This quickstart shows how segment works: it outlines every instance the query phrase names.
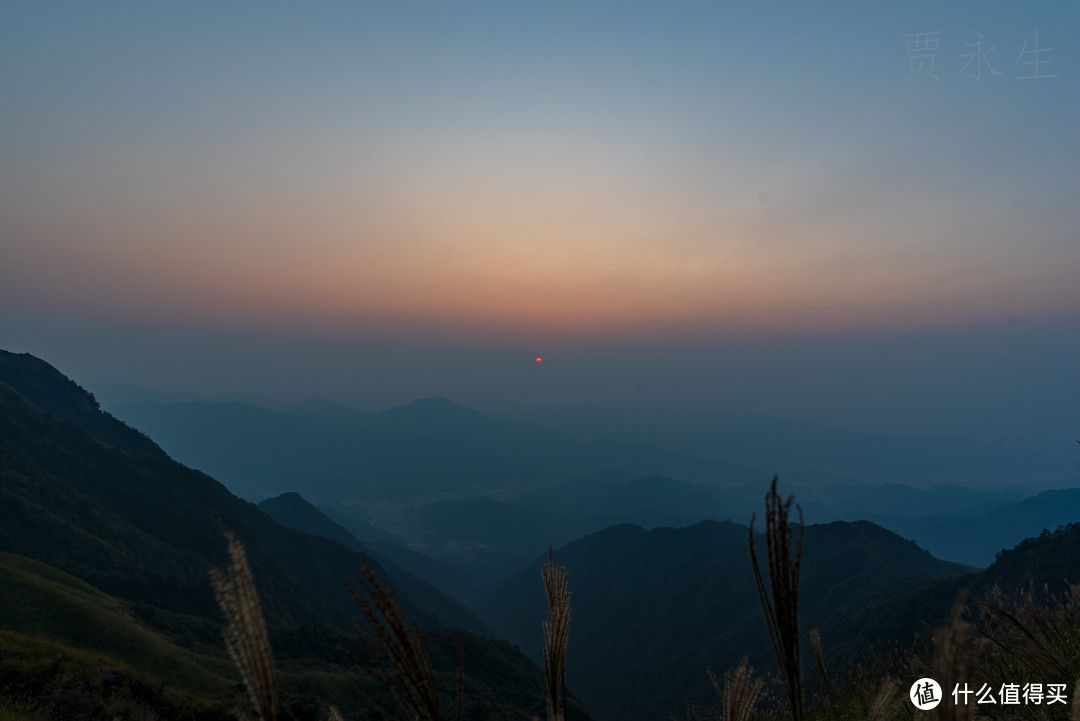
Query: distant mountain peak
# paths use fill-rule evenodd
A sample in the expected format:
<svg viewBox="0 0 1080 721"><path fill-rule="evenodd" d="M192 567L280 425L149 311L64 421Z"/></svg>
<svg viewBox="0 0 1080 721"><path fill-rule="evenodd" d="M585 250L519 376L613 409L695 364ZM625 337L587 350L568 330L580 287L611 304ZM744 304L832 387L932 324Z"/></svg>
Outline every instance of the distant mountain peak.
<svg viewBox="0 0 1080 721"><path fill-rule="evenodd" d="M381 411L379 415L390 416L397 416L413 418L428 418L433 420L456 419L487 420L486 416L479 411L461 405L443 396L432 396L415 400L400 406Z"/></svg>

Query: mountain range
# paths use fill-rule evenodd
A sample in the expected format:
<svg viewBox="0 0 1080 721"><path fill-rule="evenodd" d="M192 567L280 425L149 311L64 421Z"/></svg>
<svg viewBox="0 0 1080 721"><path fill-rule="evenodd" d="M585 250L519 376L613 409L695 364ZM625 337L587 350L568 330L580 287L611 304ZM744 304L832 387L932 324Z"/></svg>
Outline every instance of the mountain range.
<svg viewBox="0 0 1080 721"><path fill-rule="evenodd" d="M567 668L569 686L601 720L675 718L688 702L705 705L713 694L705 670L720 672L734 668L744 654L759 671L777 670L748 561L749 527L729 521L706 521L686 527L645 529L632 523L612 526L554 549L556 560L567 567L573 602L573 621ZM830 672L840 674L864 660L869 651L906 647L917 634L930 638L934 627L945 623L954 601L964 593L973 604L998 586L1014 597L1031 586L1055 592L1064 589L1063 580L1080 578L1079 525L1048 532L998 553L996 562L984 571L934 558L928 551L888 530L867 521L806 525L801 575L800 606L804 649L811 646L805 634L812 628L819 631ZM469 597L470 605L497 634L507 638L536 660L542 660L541 637L535 620L547 608L544 593L537 583L545 553L509 577ZM299 524L313 532L343 538L348 534L295 493L264 501L261 506L285 524ZM451 577L455 571L428 557L416 572ZM755 535L758 557L767 556L761 535Z"/></svg>
<svg viewBox="0 0 1080 721"><path fill-rule="evenodd" d="M441 397L432 397L371 414L327 401L309 401L288 411L275 411L239 403L171 403L163 405L149 401L109 408L120 418L158 439L178 460L218 477L238 494L257 500L301 487L309 498L320 503L346 500L373 503L449 493L527 488L615 467L641 474L662 473L693 481L749 482L761 474L749 467L692 457L645 445L581 440L572 435L529 424L498 421Z"/></svg>
<svg viewBox="0 0 1080 721"><path fill-rule="evenodd" d="M353 646L348 618L358 612L343 584L368 565L394 592L408 618L426 627L433 658L443 665L448 679L456 678L457 646L466 647L477 670L468 680L476 708L485 708L499 718L517 708L542 705L542 672L510 648L479 637L486 629L471 610L400 568L385 569L373 556L332 540L286 528L208 476L173 461L147 437L100 410L92 397L41 359L0 350L0 550L8 560L8 579L21 578L24 587L38 588L60 577L70 590L48 595L57 606L46 610L46 639L76 645L87 642L63 615L72 613L74 594L104 594L94 603L119 606L118 620L131 638L151 638L150 645L172 644L189 664L205 667L219 658L215 671L223 674L222 619L209 583L209 569L226 565L224 530L231 530L246 548L277 658L294 669L337 664L342 687L353 683L335 646ZM5 630L34 637L42 621L22 612L2 619ZM504 663L511 678L485 679L481 671ZM95 651L138 655L143 650L123 644ZM216 687L228 689L228 676Z"/></svg>
<svg viewBox="0 0 1080 721"><path fill-rule="evenodd" d="M730 459L705 458L638 443L592 440L531 424L497 420L438 396L372 413L325 401L310 401L285 411L233 402L140 402L112 407L122 419L154 437L183 462L206 471L240 495L258 500L297 490L365 543L395 542L440 558L482 559L491 566L488 577L506 572L551 544L558 545L617 523L636 523L647 528L728 519L744 522L760 504L769 477L780 468L787 489L798 496L808 522L870 519L951 560L985 567L999 550L1043 529L1071 521L1069 504L1030 500L1039 487L1071 488L1080 484L1079 477L1051 474L1050 466L1017 449L996 449L992 455L1015 483L979 488L948 481L924 485L926 478L946 477L961 462L946 452L944 440L913 439L911 448L928 452L906 464L889 461L889 476L906 482L872 483L876 457L882 464L903 454L903 439L817 428L808 438L796 437L801 424L756 418L748 430L731 428L731 437L718 439L714 450L729 449ZM988 471L980 448L961 441L957 448L978 462L958 476L1002 480ZM856 460L829 464L817 440L840 456L847 453ZM783 461L768 469L759 461L770 446ZM775 426L782 437L770 443L762 435ZM866 477L845 475L861 468ZM954 534L955 521L967 532Z"/></svg>
<svg viewBox="0 0 1080 721"><path fill-rule="evenodd" d="M573 621L567 667L570 686L601 719L640 720L671 717L683 710L687 702L705 704L712 693L705 671L721 672L734 668L745 654L757 669L773 669L772 652L752 573L748 552L749 527L729 521L708 521L684 528L657 528L650 531L634 525L616 525L556 549L557 560L566 566L573 595ZM940 595L941 604L932 603L924 593L934 579L962 575L973 569L935 559L919 547L869 522L838 522L806 526L799 605L804 629L819 628L833 659L844 662L880 639L909 639L921 621L929 621L948 608L949 594ZM477 609L494 630L520 645L533 658L541 657L532 615L545 604L544 596L531 588L540 572L540 558L490 592L489 603ZM916 595L935 614L887 614L882 608L897 597ZM757 539L759 559L767 557L760 535Z"/></svg>
<svg viewBox="0 0 1080 721"><path fill-rule="evenodd" d="M767 479L751 464L696 457L642 444L587 440L532 425L497 421L438 397L373 414L319 401L285 411L233 403L143 403L122 407L126 423L102 411L93 397L39 358L0 351L0 589L0 654L16 665L0 666L0 713L27 698L71 708L88 708L87 687L103 709L119 695L171 718L221 719L236 678L221 646L221 618L208 581L208 569L225 565L224 529L232 530L247 548L294 717L315 719L327 699L363 714L347 688L356 679L334 647L356 648L347 618L355 609L342 584L366 564L392 587L408 617L422 624L442 690L453 692L458 646L466 652L466 717L499 719L538 714L543 704L540 622L547 610L539 569L549 545L569 574L573 613L567 667L571 719L638 720L674 717L713 694L705 671L724 672L746 654L760 671L776 668L749 564L748 543L763 544L743 522L760 509ZM1039 583L1051 590L1080 575L1075 489L1034 494L1015 487L975 492L954 484L873 486L823 472L809 482L790 483L807 515L799 610L804 630L818 628L829 664L841 669L877 643L901 644L942 620L963 588L974 598L997 585L1012 594ZM256 507L211 476L181 464L157 445L158 432L214 473L232 472L231 484L269 493ZM929 546L984 561L985 571L930 555ZM60 671L29 671L43 652L67 660Z"/></svg>

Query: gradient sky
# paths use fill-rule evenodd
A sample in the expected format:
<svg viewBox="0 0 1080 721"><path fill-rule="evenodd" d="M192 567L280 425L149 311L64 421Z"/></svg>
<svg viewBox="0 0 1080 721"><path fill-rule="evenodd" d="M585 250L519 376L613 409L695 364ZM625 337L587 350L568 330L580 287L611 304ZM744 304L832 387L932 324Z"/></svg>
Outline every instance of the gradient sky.
<svg viewBox="0 0 1080 721"><path fill-rule="evenodd" d="M561 407L717 407L895 429L980 434L1080 433L1080 9L1068 2L717 3L372 1L343 3L17 3L4 8L0 43L0 347L39 354L81 382L133 382L170 391L255 394L289 400L319 395L374 408L438 393L492 412ZM908 51L914 33L932 33L933 56Z"/></svg>

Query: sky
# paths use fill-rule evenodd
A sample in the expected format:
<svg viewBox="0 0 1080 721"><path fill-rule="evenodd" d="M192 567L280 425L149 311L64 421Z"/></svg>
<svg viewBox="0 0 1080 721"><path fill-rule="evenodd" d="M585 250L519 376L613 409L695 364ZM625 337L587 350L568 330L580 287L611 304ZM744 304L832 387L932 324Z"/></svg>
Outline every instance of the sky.
<svg viewBox="0 0 1080 721"><path fill-rule="evenodd" d="M1080 8L1065 2L705 3L363 0L345 3L17 3L5 7L0 41L0 348L39 355L79 382L122 383L207 396L242 393L288 402L319 396L374 409L438 394L489 412L520 417L713 409L797 417L859 428L1066 441L1080 435L1080 180Z"/></svg>

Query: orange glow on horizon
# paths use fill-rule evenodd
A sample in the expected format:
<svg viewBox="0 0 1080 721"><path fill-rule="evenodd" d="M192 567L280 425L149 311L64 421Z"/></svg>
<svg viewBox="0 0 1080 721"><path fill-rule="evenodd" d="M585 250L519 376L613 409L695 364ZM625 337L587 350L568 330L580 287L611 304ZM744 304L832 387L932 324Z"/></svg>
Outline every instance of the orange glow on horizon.
<svg viewBox="0 0 1080 721"><path fill-rule="evenodd" d="M975 209L924 200L916 214L905 205L903 217L918 215L935 234L914 235L901 218L888 225L872 213L820 210L811 195L785 209L780 191L766 208L752 193L750 205L732 200L703 208L693 202L680 203L654 179L605 165L606 158L552 164L528 156L538 173L507 176L496 162L459 181L457 167L473 156L454 154L440 167L389 179L384 189L370 184L357 196L338 189L336 194L254 185L223 203L216 187L177 187L133 209L78 174L79 202L46 213L29 202L12 204L31 215L39 236L61 244L61 253L44 241L10 247L7 261L21 272L7 280L6 295L47 311L180 323L265 327L337 328L369 324L422 332L452 327L502 333L630 334L685 327L720 332L884 328L1080 310L1070 264L1045 265L1021 247L981 238L977 254L964 241L965 220ZM1006 240L1019 234L1003 221L999 235Z"/></svg>

